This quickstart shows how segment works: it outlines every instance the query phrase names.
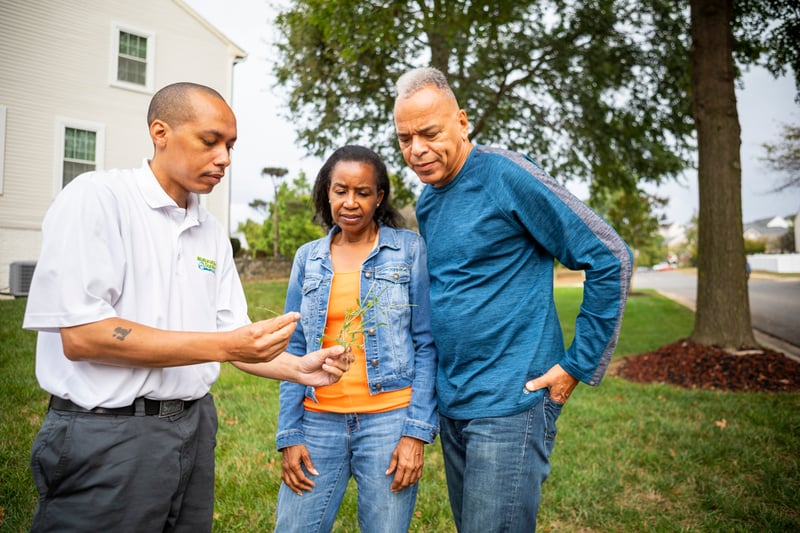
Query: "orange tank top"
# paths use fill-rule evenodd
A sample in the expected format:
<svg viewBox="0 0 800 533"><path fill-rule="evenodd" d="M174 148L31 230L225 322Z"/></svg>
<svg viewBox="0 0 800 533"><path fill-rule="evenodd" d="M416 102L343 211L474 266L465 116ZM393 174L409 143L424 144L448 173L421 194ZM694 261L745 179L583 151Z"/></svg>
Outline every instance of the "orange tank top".
<svg viewBox="0 0 800 533"><path fill-rule="evenodd" d="M351 346L352 354L355 359L350 368L336 384L316 388L315 393L318 403L305 397L304 408L316 412L353 413L373 413L389 411L410 405L411 387L371 395L368 386L366 367L366 357L363 346L363 334L359 333ZM337 272L333 276L330 293L326 325L322 346L327 347L336 345L348 310L355 310L359 297L359 284L361 271L343 273ZM361 328L358 318L352 328L357 331Z"/></svg>

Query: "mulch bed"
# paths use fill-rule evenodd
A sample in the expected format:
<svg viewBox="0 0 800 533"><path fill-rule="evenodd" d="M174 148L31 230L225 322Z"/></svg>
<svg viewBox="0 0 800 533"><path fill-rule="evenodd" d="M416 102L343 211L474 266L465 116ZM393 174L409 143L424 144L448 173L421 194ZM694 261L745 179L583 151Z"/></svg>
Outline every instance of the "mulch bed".
<svg viewBox="0 0 800 533"><path fill-rule="evenodd" d="M616 367L615 374L631 381L649 383L654 382L674 384L683 388L757 392L800 392L800 363L779 352L767 349L744 350L734 355L716 347L697 344L687 339L682 339L654 351L626 358Z"/></svg>

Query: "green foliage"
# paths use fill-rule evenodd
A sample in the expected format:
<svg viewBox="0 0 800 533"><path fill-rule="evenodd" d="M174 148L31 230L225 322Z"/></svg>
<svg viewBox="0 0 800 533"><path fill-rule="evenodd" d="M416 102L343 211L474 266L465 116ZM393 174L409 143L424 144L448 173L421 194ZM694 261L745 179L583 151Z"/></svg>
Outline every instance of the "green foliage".
<svg viewBox="0 0 800 533"><path fill-rule="evenodd" d="M766 249L766 241L761 240L744 239L744 248L747 255L764 253Z"/></svg>
<svg viewBox="0 0 800 533"><path fill-rule="evenodd" d="M277 200L278 214L278 251L281 256L291 258L299 246L324 235L322 228L313 222L313 203L311 197L311 187L304 174L304 172L290 183L282 182L278 188ZM260 250L272 256L274 237L273 215L276 203L256 199L250 203L251 207L259 209L264 213L265 219L261 224L249 219L239 225L237 230L244 234L248 243L248 250L254 255Z"/></svg>
<svg viewBox="0 0 800 533"><path fill-rule="evenodd" d="M800 102L800 9L798 9L796 0L738 0L733 3L734 20L733 25L735 58L739 64L755 64L764 65L775 77L785 75L790 71L794 72L797 91L796 101Z"/></svg>
<svg viewBox="0 0 800 533"><path fill-rule="evenodd" d="M260 223L252 220L248 218L245 222L240 222L236 230L245 235L248 246L248 250L253 257L259 250L264 251L271 250L270 245L272 241L267 241L268 235L272 228L267 228L267 221Z"/></svg>
<svg viewBox="0 0 800 533"><path fill-rule="evenodd" d="M677 0L613 1L601 2L530 0L416 2L399 0L378 3L353 0L299 0L290 4L277 18L279 58L275 71L279 86L288 90L288 107L300 139L309 152L319 155L345 142L361 142L377 148L403 168L392 126L393 81L410 67L430 64L445 72L470 119L470 139L483 144L499 144L530 154L561 181L591 181L597 190L633 190L641 181L657 183L677 176L695 160L695 118L703 125L735 116L735 100L726 101L727 110L705 102L719 99L719 93L707 94L701 82L692 96L692 70L699 81L726 71L734 52L741 65L762 63L775 74L785 72L788 64L794 71L800 88L800 12L791 0L745 0L713 6L692 1L694 14L723 12L725 30L732 12L731 33L707 46L697 46L698 37L709 36L714 26L690 20L689 4ZM702 251L688 254L692 263L700 259L743 255L738 237L731 234L706 239L707 232L718 232L724 220L736 227L739 198L721 202L719 210L706 207L720 199L702 197L709 190L740 191L740 174L724 161L713 161L709 140L721 131L730 133L724 141L728 155L738 149L739 140L731 125L702 128L703 169L717 169L698 178L705 185L712 177L716 183L701 188ZM735 286L742 280L711 274L705 259L700 266L702 280L712 280L709 290L701 290L699 321L694 340L726 345L749 341L749 321ZM729 339L716 339L708 330L721 310L739 310ZM713 54L719 64L693 70L691 52L716 49L728 44L727 57ZM693 110L708 110L711 116L704 119L693 116ZM728 76L732 95L735 72ZM690 49L690 35L694 35L696 45ZM713 213L727 213L716 220Z"/></svg>
<svg viewBox="0 0 800 533"><path fill-rule="evenodd" d="M660 297L652 290L637 290L629 298L615 355L629 355L647 352L673 342L678 339L688 337L693 323L693 314L691 310L673 301ZM566 345L570 344L574 335L575 319L579 311L582 297L582 287L556 287L556 302ZM669 320L659 320L659 316L669 317Z"/></svg>
<svg viewBox="0 0 800 533"><path fill-rule="evenodd" d="M636 250L638 253L637 264L643 266L652 266L664 260L670 253L668 248L662 236L656 235L653 240L646 243Z"/></svg>
<svg viewBox="0 0 800 533"><path fill-rule="evenodd" d="M795 482L800 474L800 460L793 449L800 444L800 424L792 409L800 408L800 394L737 394L684 389L662 384L637 384L609 376L598 389L578 386L558 423L557 444L551 457L552 474L544 485L538 525L543 531L656 532L713 531L740 532L798 530L800 517L796 511L800 502Z"/></svg>
<svg viewBox="0 0 800 533"><path fill-rule="evenodd" d="M31 517L37 501L37 496L28 467L33 440L43 421L47 406L47 395L39 388L34 371L35 333L20 329L27 299L23 299L0 300L0 399L0 483L0 531L27 531L30 526Z"/></svg>
<svg viewBox="0 0 800 533"><path fill-rule="evenodd" d="M284 281L270 281L268 282L249 282L245 283L246 294L249 306L249 314L252 320L256 321L273 318L278 315L283 314L284 306L287 290L287 283Z"/></svg>
<svg viewBox="0 0 800 533"><path fill-rule="evenodd" d="M687 258L688 266L697 267L698 243L698 219L697 215L694 215L687 229L686 236L686 242L684 245L681 256Z"/></svg>
<svg viewBox="0 0 800 533"><path fill-rule="evenodd" d="M471 119L471 139L486 144L500 144L531 154L560 179L596 180L611 188L674 177L684 169L691 155L692 127L689 98L688 29L687 9L667 0L637 3L614 0L606 2L489 1L424 3L398 0L378 3L349 0L300 0L289 5L277 18L280 56L275 71L279 86L288 90L288 106L300 140L310 152L319 156L346 142L360 142L381 150L386 158L402 165L392 125L393 83L409 67L430 64L447 73L459 101Z"/></svg>
<svg viewBox="0 0 800 533"><path fill-rule="evenodd" d="M278 187L277 195L278 201L278 251L281 256L291 258L299 246L324 235L324 229L313 220L314 208L312 195L312 187L305 174L302 173L290 183L283 182ZM250 207L261 213L264 218L263 223L249 219L239 224L237 231L243 233L247 239L249 252L254 256L260 251L269 256L273 254L274 231L274 214L275 202L267 202L261 199L255 199L248 203ZM390 174L392 201L396 209L416 205L416 192L400 175ZM278 170L266 168L272 172Z"/></svg>
<svg viewBox="0 0 800 533"><path fill-rule="evenodd" d="M664 248L659 244L664 241L659 234L660 217L654 212L667 204L668 200L649 194L638 188L632 190L624 189L611 190L594 187L588 204L609 222L634 251L635 264L653 264L651 263L640 263L641 259L640 252L644 249L651 251Z"/></svg>
<svg viewBox="0 0 800 533"><path fill-rule="evenodd" d="M389 177L391 190L391 197L392 205L398 210L408 206L415 206L416 202L416 196L415 187L418 183L415 179L411 186L404 179L402 175L391 173L389 173Z"/></svg>

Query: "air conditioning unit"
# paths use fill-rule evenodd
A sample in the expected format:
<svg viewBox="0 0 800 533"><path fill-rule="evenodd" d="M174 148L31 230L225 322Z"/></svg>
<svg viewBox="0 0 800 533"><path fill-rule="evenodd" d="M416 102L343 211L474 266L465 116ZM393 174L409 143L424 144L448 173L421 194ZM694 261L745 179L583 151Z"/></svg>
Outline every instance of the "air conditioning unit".
<svg viewBox="0 0 800 533"><path fill-rule="evenodd" d="M29 291L31 282L36 265L36 261L18 261L10 263L9 284L9 290L10 294L16 297L23 297L27 296Z"/></svg>

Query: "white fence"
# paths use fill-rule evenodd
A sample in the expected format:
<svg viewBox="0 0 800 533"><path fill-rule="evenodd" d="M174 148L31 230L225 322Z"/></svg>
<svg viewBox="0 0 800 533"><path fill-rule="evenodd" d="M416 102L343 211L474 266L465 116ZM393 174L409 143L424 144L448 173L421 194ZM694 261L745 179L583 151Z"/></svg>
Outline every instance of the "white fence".
<svg viewBox="0 0 800 533"><path fill-rule="evenodd" d="M780 273L800 273L800 253L792 254L760 254L748 255L748 260L752 269L757 270Z"/></svg>

